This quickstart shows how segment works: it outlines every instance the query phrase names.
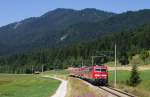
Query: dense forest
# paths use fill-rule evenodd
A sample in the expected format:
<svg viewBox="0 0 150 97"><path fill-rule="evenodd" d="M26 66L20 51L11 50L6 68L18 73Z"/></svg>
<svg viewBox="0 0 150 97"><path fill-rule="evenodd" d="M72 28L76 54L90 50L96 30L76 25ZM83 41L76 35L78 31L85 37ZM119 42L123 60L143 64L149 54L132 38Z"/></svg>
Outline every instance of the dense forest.
<svg viewBox="0 0 150 97"><path fill-rule="evenodd" d="M96 61L94 62L102 64L108 61L113 60L114 52L114 45L117 44L117 58L122 65L127 65L129 62L129 58L132 58L136 54L138 54L144 51L148 51L150 48L150 25L144 25L133 31L126 31L117 33L113 33L99 37L98 39L91 41L81 42L77 44L73 44L65 47L57 48L47 48L40 49L30 52L19 53L17 54L4 56L0 57L0 72L13 73L31 73L34 71L38 71L54 69L64 69L72 66L77 67L81 66L83 62L85 66L86 65L91 65L91 56L104 54L107 56L104 56ZM107 53L105 51L112 51Z"/></svg>

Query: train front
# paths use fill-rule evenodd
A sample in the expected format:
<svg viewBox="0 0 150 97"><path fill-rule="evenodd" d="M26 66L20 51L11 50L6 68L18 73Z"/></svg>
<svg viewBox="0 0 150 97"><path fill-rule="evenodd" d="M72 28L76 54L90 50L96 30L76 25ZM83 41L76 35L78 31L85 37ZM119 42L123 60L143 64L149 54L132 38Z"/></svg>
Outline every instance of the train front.
<svg viewBox="0 0 150 97"><path fill-rule="evenodd" d="M94 66L93 69L93 75L94 83L97 85L107 85L108 83L108 70L107 66Z"/></svg>

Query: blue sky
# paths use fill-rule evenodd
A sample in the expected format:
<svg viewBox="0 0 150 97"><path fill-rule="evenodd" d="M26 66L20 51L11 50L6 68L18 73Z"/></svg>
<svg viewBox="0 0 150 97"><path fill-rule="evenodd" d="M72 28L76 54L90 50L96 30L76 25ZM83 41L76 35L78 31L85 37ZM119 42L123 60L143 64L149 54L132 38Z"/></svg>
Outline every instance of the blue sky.
<svg viewBox="0 0 150 97"><path fill-rule="evenodd" d="M58 8L67 8L78 9L91 8L95 8L103 10L108 11L119 13L124 12L130 10L148 9L150 9L150 0L0 0L0 26L1 26L17 21L19 21L26 18L31 17L36 17L41 15L47 12L48 11Z"/></svg>

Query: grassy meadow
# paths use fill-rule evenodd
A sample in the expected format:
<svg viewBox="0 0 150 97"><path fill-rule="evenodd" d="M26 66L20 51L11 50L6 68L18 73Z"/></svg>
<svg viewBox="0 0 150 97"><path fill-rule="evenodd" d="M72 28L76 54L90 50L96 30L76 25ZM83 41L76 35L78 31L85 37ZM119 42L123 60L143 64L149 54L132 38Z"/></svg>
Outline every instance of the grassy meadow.
<svg viewBox="0 0 150 97"><path fill-rule="evenodd" d="M37 75L14 75L4 74L0 74L0 97L49 97L54 93L55 93L56 90L60 83L60 81L54 80L55 79L45 78L40 77Z"/></svg>
<svg viewBox="0 0 150 97"><path fill-rule="evenodd" d="M142 80L142 82L136 87L131 87L126 85L126 80L128 79L130 75L130 71L117 71L117 87L122 89L123 90L127 92L131 92L131 93L135 94L140 97L150 97L150 75L149 77L150 73L150 70L146 70L144 71L140 71L140 76ZM109 73L109 84L112 85L113 85L114 79L114 73L115 72L111 71Z"/></svg>

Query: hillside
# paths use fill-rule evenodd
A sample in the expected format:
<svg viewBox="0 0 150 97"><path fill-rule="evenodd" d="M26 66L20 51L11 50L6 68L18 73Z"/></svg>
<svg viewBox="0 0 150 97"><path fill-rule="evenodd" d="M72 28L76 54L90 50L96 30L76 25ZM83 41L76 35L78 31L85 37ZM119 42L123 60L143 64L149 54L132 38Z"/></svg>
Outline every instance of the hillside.
<svg viewBox="0 0 150 97"><path fill-rule="evenodd" d="M55 47L59 45L58 42L62 40L64 36L62 34L63 30L67 28L69 26L78 23L83 22L87 22L91 23L101 21L106 19L116 14L108 12L106 12L95 9L86 9L80 10L64 9L60 8L52 11L50 11L43 15L39 17L34 17L23 20L19 22L14 23L4 26L0 28L0 46L1 48L0 55L2 54L15 52L33 49L35 48L50 47Z"/></svg>
<svg viewBox="0 0 150 97"><path fill-rule="evenodd" d="M81 40L94 39L103 35L108 34L115 32L129 32L133 31L141 26L146 24L150 24L150 20L149 18L150 14L150 10L148 10L144 9L146 10L141 10L133 12L134 11L129 11L124 13L118 14L115 15L111 17L100 22L90 23L84 22L73 25L72 25L66 29L65 30L64 32L68 35L70 35L70 37L65 41L72 41L72 39L77 40Z"/></svg>
<svg viewBox="0 0 150 97"><path fill-rule="evenodd" d="M0 58L0 63L1 65L0 72L19 73L31 73L34 67L34 70L38 70L40 71L42 66L44 66L44 70L54 69L63 69L72 66L78 67L76 66L81 66L82 61L86 65L91 65L91 56L94 55L100 55L96 52L99 51L102 55L103 51L114 51L114 45L116 42L117 46L117 59L122 65L126 65L129 63L129 59L131 60L133 56L137 55L135 54L140 54L149 50L150 46L150 25L145 25L131 32L127 32L113 33L102 37L93 41L89 42L82 42L67 47L61 48L53 48L36 50L36 51L29 53L22 53L9 56L1 57ZM114 54L112 53L107 53L109 54L105 54L109 57L104 57L100 59L95 60L96 63L105 63L109 61L113 61L114 59ZM150 56L149 54L148 57ZM139 64L142 65L144 64Z"/></svg>
<svg viewBox="0 0 150 97"><path fill-rule="evenodd" d="M31 51L35 49L44 48L63 47L84 41L92 41L103 36L104 35L116 32L130 32L139 27L146 24L150 24L150 10L141 10L133 12L131 11L119 14L118 14L102 11L95 9L89 9L89 8L81 10L63 9L60 8L55 10L47 12L47 13L39 17L35 17L29 18L19 22L14 23L4 26L0 28L0 55L10 54L18 52L27 51Z"/></svg>

